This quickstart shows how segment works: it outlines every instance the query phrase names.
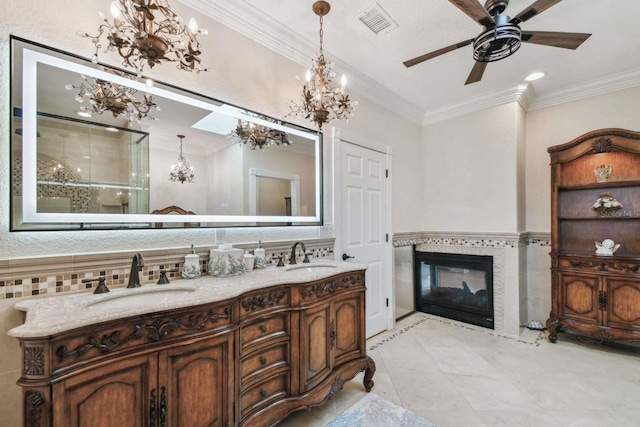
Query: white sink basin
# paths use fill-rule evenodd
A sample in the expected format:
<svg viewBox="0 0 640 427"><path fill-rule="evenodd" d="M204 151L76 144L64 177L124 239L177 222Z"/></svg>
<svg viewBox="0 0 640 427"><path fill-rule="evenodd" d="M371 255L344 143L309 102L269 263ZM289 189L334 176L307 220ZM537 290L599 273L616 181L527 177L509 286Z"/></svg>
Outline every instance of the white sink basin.
<svg viewBox="0 0 640 427"><path fill-rule="evenodd" d="M99 301L88 305L89 308L107 308L118 309L143 305L169 302L187 296L192 293L195 289L177 289L155 290L144 292L140 292L131 294L115 296L111 298Z"/></svg>
<svg viewBox="0 0 640 427"><path fill-rule="evenodd" d="M290 266L285 268L286 271L294 271L303 270L311 273L324 271L328 269L334 269L338 267L330 264L312 264L306 263L308 264L302 264Z"/></svg>

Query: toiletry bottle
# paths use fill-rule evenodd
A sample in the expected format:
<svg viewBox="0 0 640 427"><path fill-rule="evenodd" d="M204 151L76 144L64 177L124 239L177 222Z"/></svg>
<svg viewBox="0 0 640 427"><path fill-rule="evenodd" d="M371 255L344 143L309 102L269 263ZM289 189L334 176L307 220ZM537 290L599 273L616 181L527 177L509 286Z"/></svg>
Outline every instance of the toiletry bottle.
<svg viewBox="0 0 640 427"><path fill-rule="evenodd" d="M261 247L261 241L259 241L258 248L254 249L255 263L255 268L264 268L266 265L266 260L265 251L266 250Z"/></svg>
<svg viewBox="0 0 640 427"><path fill-rule="evenodd" d="M194 246L192 243L191 248L191 253L185 256L185 260L183 266L182 272L181 274L182 278L190 279L200 277L201 273L200 270L199 255L195 254Z"/></svg>

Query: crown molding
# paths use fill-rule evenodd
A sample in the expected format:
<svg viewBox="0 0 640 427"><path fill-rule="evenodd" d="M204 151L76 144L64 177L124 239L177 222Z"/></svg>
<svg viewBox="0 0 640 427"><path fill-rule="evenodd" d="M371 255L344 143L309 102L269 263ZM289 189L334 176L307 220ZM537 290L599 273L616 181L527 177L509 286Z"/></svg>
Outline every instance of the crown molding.
<svg viewBox="0 0 640 427"><path fill-rule="evenodd" d="M438 109L428 111L424 115L422 122L423 125L427 125L450 119L497 106L513 102L518 102L526 111L534 95L533 87L528 83L524 83L511 88L487 94L471 99L467 99L463 101L446 105Z"/></svg>
<svg viewBox="0 0 640 427"><path fill-rule="evenodd" d="M615 74L599 79L589 81L583 84L577 85L552 93L537 97L530 105L528 111L532 111L579 100L608 93L635 87L640 85L640 69L636 69L631 71Z"/></svg>
<svg viewBox="0 0 640 427"><path fill-rule="evenodd" d="M421 124L426 125L453 118L511 102L518 102L526 112L550 107L587 98L630 88L640 86L640 68L632 71L615 74L540 96L536 95L535 91L530 83L523 83L513 88L447 105L438 109L427 111Z"/></svg>
<svg viewBox="0 0 640 427"><path fill-rule="evenodd" d="M318 49L317 45L309 41L276 20L262 13L244 1L206 0L178 0L183 4L200 12L241 34L306 68L310 65L311 58L315 57ZM420 126L424 110L403 98L369 77L335 57L325 50L326 56L335 63L335 68L342 70L351 76L349 84L353 92L379 106L413 122ZM375 94L375 98L368 97L364 94Z"/></svg>

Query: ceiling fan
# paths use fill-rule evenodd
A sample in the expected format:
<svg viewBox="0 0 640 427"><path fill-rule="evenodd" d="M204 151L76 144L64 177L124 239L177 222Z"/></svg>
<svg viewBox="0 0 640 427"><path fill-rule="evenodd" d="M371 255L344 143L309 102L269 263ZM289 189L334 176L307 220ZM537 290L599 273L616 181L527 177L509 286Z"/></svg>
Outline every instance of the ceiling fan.
<svg viewBox="0 0 640 427"><path fill-rule="evenodd" d="M414 58L403 63L407 68L473 43L473 57L476 62L464 85L480 81L488 63L503 59L515 53L523 42L538 44L569 49L576 49L592 34L579 33L533 31L521 31L519 24L528 20L560 2L562 0L537 0L513 18L503 14L510 0L486 0L484 7L476 0L448 0L464 13L484 27L484 31L476 38L463 41Z"/></svg>

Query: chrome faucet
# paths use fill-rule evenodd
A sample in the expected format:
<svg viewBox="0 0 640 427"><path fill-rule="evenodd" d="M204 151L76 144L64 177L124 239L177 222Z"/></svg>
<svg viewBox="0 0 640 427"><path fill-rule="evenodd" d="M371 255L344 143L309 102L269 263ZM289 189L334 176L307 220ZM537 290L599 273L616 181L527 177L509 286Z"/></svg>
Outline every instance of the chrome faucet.
<svg viewBox="0 0 640 427"><path fill-rule="evenodd" d="M296 259L296 249L298 245L301 245L304 254L304 258L303 263L308 263L310 262L307 255L306 250L306 248L303 242L299 241L292 246L292 249L290 257L290 264L293 265L293 264L297 264Z"/></svg>
<svg viewBox="0 0 640 427"><path fill-rule="evenodd" d="M140 253L136 253L133 257L127 288L136 288L141 286L140 284L139 273L140 269L144 266L144 258Z"/></svg>

